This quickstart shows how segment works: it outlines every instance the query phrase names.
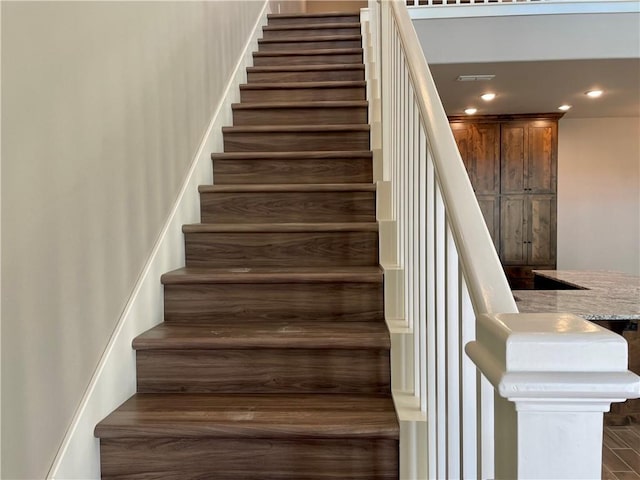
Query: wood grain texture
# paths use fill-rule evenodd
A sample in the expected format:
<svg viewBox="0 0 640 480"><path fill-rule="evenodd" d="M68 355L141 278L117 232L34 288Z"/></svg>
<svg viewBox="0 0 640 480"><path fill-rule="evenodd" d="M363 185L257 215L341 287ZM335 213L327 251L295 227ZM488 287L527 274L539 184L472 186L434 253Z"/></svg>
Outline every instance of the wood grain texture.
<svg viewBox="0 0 640 480"><path fill-rule="evenodd" d="M142 393L260 393L390 393L389 350L377 349L338 350L327 348L293 349L289 348L217 349L201 350L190 348L182 350L146 350L137 352L137 392Z"/></svg>
<svg viewBox="0 0 640 480"><path fill-rule="evenodd" d="M238 130L238 128L249 128L247 127L239 127L223 131L225 152L273 152L296 151L323 151L346 150L357 151L368 150L370 145L369 129L355 129L350 125L346 125L341 129L329 129L330 126L320 126L326 129L290 129L276 132L272 126L271 131L267 130L251 132Z"/></svg>
<svg viewBox="0 0 640 480"><path fill-rule="evenodd" d="M161 280L164 285L182 285L207 283L211 284L222 283L238 284L251 283L277 283L281 284L304 283L382 283L383 273L380 267L376 266L346 267L338 266L312 267L302 266L290 267L260 267L243 269L229 268L180 268L162 275Z"/></svg>
<svg viewBox="0 0 640 480"><path fill-rule="evenodd" d="M350 266L355 265L378 265L378 232L350 232L346 231L328 232L252 232L225 232L215 233L197 232L185 233L185 257L187 266L206 267L234 267L319 265L323 266L332 265Z"/></svg>
<svg viewBox="0 0 640 480"><path fill-rule="evenodd" d="M309 439L332 438L398 438L398 425L391 397L386 395L306 394L239 394L235 395L209 394L136 394L100 423L94 431L99 438L138 437L146 438L179 436L184 437L229 438L240 436L263 438Z"/></svg>
<svg viewBox="0 0 640 480"><path fill-rule="evenodd" d="M326 191L324 192L201 192L201 219L203 223L221 223L244 222L252 223L271 222L303 222L310 217L315 222L375 222L375 196L374 192L348 191Z"/></svg>
<svg viewBox="0 0 640 480"><path fill-rule="evenodd" d="M343 82L330 81L326 82L276 83L257 83L242 85L240 90L241 102L245 103L254 102L300 102L323 101L364 101L366 97L364 82ZM288 125L294 125L296 122L289 122ZM335 121L333 125L341 123Z"/></svg>
<svg viewBox="0 0 640 480"><path fill-rule="evenodd" d="M259 319L277 321L294 321L314 319L330 322L337 321L382 321L383 315L382 283L320 283L300 283L190 284L164 284L164 300L165 322L202 322L214 324L218 322L243 321Z"/></svg>
<svg viewBox="0 0 640 480"><path fill-rule="evenodd" d="M317 125L344 124L366 124L368 116L368 105L366 101L352 101L336 102L314 101L312 102L288 103L279 102L271 103L244 103L232 105L234 125L238 126L245 125L294 125L298 124Z"/></svg>
<svg viewBox="0 0 640 480"><path fill-rule="evenodd" d="M284 51L270 52L254 52L253 57L254 66L298 65L338 64L363 64L363 56L362 49L351 49L333 49L311 50Z"/></svg>
<svg viewBox="0 0 640 480"><path fill-rule="evenodd" d="M134 339L133 346L136 350L157 349L161 350L206 349L252 349L256 348L307 349L345 349L349 350L372 349L390 349L389 333L384 322L333 322L329 328L324 322L312 321L287 322L283 321L258 321L220 323L214 326L199 324L175 324L164 322L148 330Z"/></svg>
<svg viewBox="0 0 640 480"><path fill-rule="evenodd" d="M358 14L350 13L331 13L308 13L286 14L268 14L268 26L285 25L312 25L329 24L360 23L360 17Z"/></svg>
<svg viewBox="0 0 640 480"><path fill-rule="evenodd" d="M341 183L371 183L373 179L372 158L371 152L278 152L270 153L260 152L256 153L225 153L212 155L214 175L217 185L226 184L285 184L294 182L308 184Z"/></svg>
<svg viewBox="0 0 640 480"><path fill-rule="evenodd" d="M275 51L299 49L305 50L314 49L356 48L362 48L362 39L361 35L327 35L329 36L307 37L295 37L287 39L258 39L259 51Z"/></svg>
<svg viewBox="0 0 640 480"><path fill-rule="evenodd" d="M364 65L360 64L334 64L332 65L273 66L251 67L247 67L247 80L249 84L260 82L298 82L309 81L313 82L320 81L360 81L364 80Z"/></svg>
<svg viewBox="0 0 640 480"><path fill-rule="evenodd" d="M279 184L272 185L264 183L260 185L202 185L197 188L200 193L226 193L271 192L275 193L294 192L304 193L319 192L376 192L376 186L373 184L346 184L342 183L336 184L316 184L312 185L293 183L285 185Z"/></svg>
<svg viewBox="0 0 640 480"><path fill-rule="evenodd" d="M268 25L263 27L263 39L281 39L307 37L313 37L331 35L361 35L361 28L359 23L333 23L319 24L300 25Z"/></svg>
<svg viewBox="0 0 640 480"><path fill-rule="evenodd" d="M142 442L138 438L102 439L101 444L101 471L103 480L147 480L161 478L165 480L209 480L213 478L221 480L300 480L354 479L369 480L397 479L399 474L398 459L398 441L390 439L329 439L325 440L307 439L285 440L281 439L227 438L222 439L212 438L199 439L167 437L147 439Z"/></svg>

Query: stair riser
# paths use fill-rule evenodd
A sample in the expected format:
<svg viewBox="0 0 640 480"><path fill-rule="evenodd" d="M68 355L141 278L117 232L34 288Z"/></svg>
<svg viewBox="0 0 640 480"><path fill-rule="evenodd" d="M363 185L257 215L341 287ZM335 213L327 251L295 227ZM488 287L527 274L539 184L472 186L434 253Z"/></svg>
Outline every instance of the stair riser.
<svg viewBox="0 0 640 480"><path fill-rule="evenodd" d="M203 480L207 479L278 480L288 479L325 480L332 478L370 480L397 479L399 474L398 441L386 439L302 439L289 440L267 439L161 438L101 439L101 473L104 480L144 479L159 478L166 480Z"/></svg>
<svg viewBox="0 0 640 480"><path fill-rule="evenodd" d="M318 183L369 183L373 182L372 167L372 160L368 158L355 158L351 159L282 159L248 159L244 160L228 159L214 159L213 165L215 184L272 184L303 183L307 184Z"/></svg>
<svg viewBox="0 0 640 480"><path fill-rule="evenodd" d="M276 152L299 151L366 151L370 149L369 131L333 131L299 132L294 131L290 132L224 132L224 152Z"/></svg>
<svg viewBox="0 0 640 480"><path fill-rule="evenodd" d="M346 53L344 54L330 54L308 55L298 55L264 56L254 55L254 66L281 66L304 65L342 64L363 64L363 57L361 53Z"/></svg>
<svg viewBox="0 0 640 480"><path fill-rule="evenodd" d="M284 41L264 43L262 42L259 43L259 51L263 52L268 51L280 51L312 49L354 48L362 48L362 43L361 39L355 39L353 40L314 41L306 41L302 42L298 41Z"/></svg>
<svg viewBox="0 0 640 480"><path fill-rule="evenodd" d="M339 35L360 35L362 30L358 27L345 27L317 28L310 28L302 26L299 28L295 28L283 30L271 30L267 29L263 30L263 39L280 39L284 40L294 38L311 38L320 36Z"/></svg>
<svg viewBox="0 0 640 480"><path fill-rule="evenodd" d="M390 394L389 350L272 349L253 349L242 350L146 350L137 352L137 380L139 393L242 393L251 394L274 393L311 393Z"/></svg>
<svg viewBox="0 0 640 480"><path fill-rule="evenodd" d="M240 322L261 319L277 321L311 320L316 319L329 321L383 321L383 296L382 285L378 283L318 283L273 284L213 284L191 285L164 285L164 299L165 321L172 322L192 322L214 324L218 322L227 322L231 319Z"/></svg>
<svg viewBox="0 0 640 480"><path fill-rule="evenodd" d="M241 90L241 102L280 102L287 101L291 102L302 101L332 101L355 100L366 100L366 91L365 87L340 87L338 88L302 88L280 89L245 89Z"/></svg>
<svg viewBox="0 0 640 480"><path fill-rule="evenodd" d="M186 249L186 265L192 267L275 267L298 266L362 266L378 264L378 232L319 232L299 233L185 233Z"/></svg>
<svg viewBox="0 0 640 480"><path fill-rule="evenodd" d="M285 108L237 109L233 111L234 126L262 125L320 125L343 124L367 124L367 107L341 107L339 108Z"/></svg>
<svg viewBox="0 0 640 480"><path fill-rule="evenodd" d="M318 222L375 222L375 192L347 192L201 192L201 219L203 223L292 223L309 221Z"/></svg>
<svg viewBox="0 0 640 480"><path fill-rule="evenodd" d="M268 26L293 25L318 25L332 23L359 23L360 19L359 15L355 14L353 15L335 15L302 17L277 17L269 16L268 21Z"/></svg>
<svg viewBox="0 0 640 480"><path fill-rule="evenodd" d="M248 71L247 76L248 83L277 82L307 82L330 81L360 81L364 80L364 70L357 69L352 70L310 71L288 72L256 72Z"/></svg>

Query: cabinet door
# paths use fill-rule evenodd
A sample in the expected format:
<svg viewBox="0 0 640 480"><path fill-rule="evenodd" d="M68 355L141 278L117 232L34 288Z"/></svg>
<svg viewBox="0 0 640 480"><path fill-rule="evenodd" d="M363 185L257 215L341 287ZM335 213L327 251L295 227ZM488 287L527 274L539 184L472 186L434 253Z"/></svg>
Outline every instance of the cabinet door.
<svg viewBox="0 0 640 480"><path fill-rule="evenodd" d="M495 195L478 195L477 199L485 221L494 243L497 252L500 253L500 230L499 197Z"/></svg>
<svg viewBox="0 0 640 480"><path fill-rule="evenodd" d="M555 265L556 261L556 195L539 195L528 195L528 230L527 234L528 258L528 264L533 265Z"/></svg>
<svg viewBox="0 0 640 480"><path fill-rule="evenodd" d="M523 195L509 195L501 197L500 216L500 255L503 265L523 265L527 263L528 251L526 240L527 228L526 218L527 212L527 196Z"/></svg>
<svg viewBox="0 0 640 480"><path fill-rule="evenodd" d="M556 190L556 180L557 160L556 156L557 148L557 124L554 122L542 121L533 121L528 129L528 155L525 174L526 178L525 183L525 191L532 193L554 193Z"/></svg>
<svg viewBox="0 0 640 480"><path fill-rule="evenodd" d="M514 122L501 125L501 191L503 194L524 193L525 189L525 173L526 167L525 163L528 156L528 134L527 123L523 122Z"/></svg>
<svg viewBox="0 0 640 480"><path fill-rule="evenodd" d="M472 183L477 194L498 194L500 190L500 128L498 123L493 124L478 124L473 126L473 151L472 156L474 164L473 168L474 172Z"/></svg>
<svg viewBox="0 0 640 480"><path fill-rule="evenodd" d="M554 193L556 189L557 151L557 125L556 121L537 120L529 122L513 122L501 124L501 192L505 194L526 193Z"/></svg>
<svg viewBox="0 0 640 480"><path fill-rule="evenodd" d="M499 123L453 123L451 127L472 185L476 194L482 195L489 194L498 194L500 187L500 168L499 164L500 160Z"/></svg>
<svg viewBox="0 0 640 480"><path fill-rule="evenodd" d="M472 132L471 125L466 123L452 123L451 128L459 151L469 177L473 184L473 175L472 171L473 165L471 154L472 150Z"/></svg>

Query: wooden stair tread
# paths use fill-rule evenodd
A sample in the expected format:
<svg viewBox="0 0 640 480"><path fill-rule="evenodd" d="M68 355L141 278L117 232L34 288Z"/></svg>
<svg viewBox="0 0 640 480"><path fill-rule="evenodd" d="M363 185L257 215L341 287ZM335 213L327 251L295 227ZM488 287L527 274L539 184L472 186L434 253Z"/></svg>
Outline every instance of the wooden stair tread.
<svg viewBox="0 0 640 480"><path fill-rule="evenodd" d="M325 266L303 267L263 267L241 268L219 268L183 267L161 275L161 281L164 285L179 284L214 284L267 283L278 284L301 283L383 283L383 272L379 266L357 266L349 267Z"/></svg>
<svg viewBox="0 0 640 480"><path fill-rule="evenodd" d="M257 66L247 67L247 72L250 73L279 72L289 72L312 71L326 71L349 70L364 70L364 64L318 64L316 65L292 65L288 66L284 65L264 66Z"/></svg>
<svg viewBox="0 0 640 480"><path fill-rule="evenodd" d="M279 322L262 320L254 322L231 322L227 324L216 323L215 325L162 323L140 335L133 341L133 347L137 350L160 349L164 350L185 349L252 349L256 348L275 349L390 349L390 343L388 331L383 322L332 322L329 327L326 322L316 321Z"/></svg>
<svg viewBox="0 0 640 480"><path fill-rule="evenodd" d="M310 19L315 18L338 17L350 17L359 16L359 12L341 12L338 11L334 12L328 12L306 13L271 13L267 15L267 19L288 19L292 18L297 19Z"/></svg>
<svg viewBox="0 0 640 480"><path fill-rule="evenodd" d="M309 132L337 132L346 131L369 132L371 127L367 124L346 124L342 125L292 125L240 126L222 127L223 133L276 133Z"/></svg>
<svg viewBox="0 0 640 480"><path fill-rule="evenodd" d="M210 223L188 224L182 226L183 233L261 233L283 233L306 232L378 232L378 224L374 222L343 222L341 223L234 223L214 224Z"/></svg>
<svg viewBox="0 0 640 480"><path fill-rule="evenodd" d="M346 184L262 184L230 185L202 185L198 187L199 193L226 193L271 192L375 192L377 187L372 183Z"/></svg>
<svg viewBox="0 0 640 480"><path fill-rule="evenodd" d="M272 89L285 90L305 88L342 88L346 87L361 88L366 87L366 81L322 81L320 82L268 82L252 83L240 85L240 90L261 90Z"/></svg>
<svg viewBox="0 0 640 480"><path fill-rule="evenodd" d="M363 48L327 48L325 49L311 49L285 50L263 51L258 51L253 53L254 58L257 57L268 57L291 56L312 56L329 55L352 54L363 54Z"/></svg>
<svg viewBox="0 0 640 480"><path fill-rule="evenodd" d="M231 438L238 437L261 438L383 438L398 439L399 427L392 400L389 395L291 394L234 394L230 395L210 394L162 394L136 394L96 426L95 435L100 438L147 437L174 437Z"/></svg>
<svg viewBox="0 0 640 480"><path fill-rule="evenodd" d="M258 44L285 43L300 43L328 41L362 40L362 35L354 34L340 34L322 35L320 34L316 36L306 36L282 38L276 38L258 39Z"/></svg>
<svg viewBox="0 0 640 480"><path fill-rule="evenodd" d="M296 30L305 29L303 30L330 29L334 29L339 28L343 29L350 28L360 28L361 24L358 22L335 22L331 23L315 23L270 25L263 26L263 31Z"/></svg>
<svg viewBox="0 0 640 480"><path fill-rule="evenodd" d="M369 151L303 151L297 152L291 151L285 152L231 152L211 153L212 160L220 159L220 160L243 159L282 159L286 160L323 159L328 159L369 158L373 158L373 153Z"/></svg>
<svg viewBox="0 0 640 480"><path fill-rule="evenodd" d="M341 101L310 101L288 102L252 102L232 103L232 110L266 109L281 109L326 108L335 108L356 107L367 108L369 103L365 100L345 100Z"/></svg>

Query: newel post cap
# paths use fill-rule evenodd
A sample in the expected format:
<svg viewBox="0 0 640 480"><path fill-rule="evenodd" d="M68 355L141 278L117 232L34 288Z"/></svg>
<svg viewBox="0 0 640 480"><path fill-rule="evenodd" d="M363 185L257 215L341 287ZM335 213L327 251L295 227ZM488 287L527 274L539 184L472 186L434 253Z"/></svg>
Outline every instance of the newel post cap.
<svg viewBox="0 0 640 480"><path fill-rule="evenodd" d="M501 396L517 403L518 409L526 405L557 409L564 403L573 403L574 411L576 401L582 403L585 409L607 411L611 402L640 397L640 377L627 370L627 343L621 336L571 314L499 314L478 316L476 326L476 340L466 345L466 352L480 370L496 389Z"/></svg>

